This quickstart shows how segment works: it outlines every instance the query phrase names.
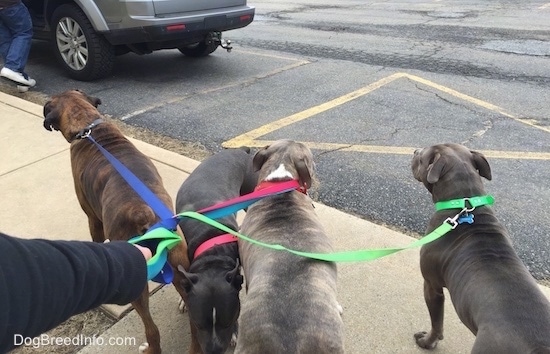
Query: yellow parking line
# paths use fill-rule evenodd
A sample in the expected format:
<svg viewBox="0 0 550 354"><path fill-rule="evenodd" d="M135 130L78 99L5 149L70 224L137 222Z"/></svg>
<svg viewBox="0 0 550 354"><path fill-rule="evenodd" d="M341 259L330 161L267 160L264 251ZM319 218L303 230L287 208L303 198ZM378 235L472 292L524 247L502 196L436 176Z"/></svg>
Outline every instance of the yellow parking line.
<svg viewBox="0 0 550 354"><path fill-rule="evenodd" d="M400 78L407 78L483 108L497 113L526 125L545 131L550 132L550 128L538 126L534 120L520 119L498 106L414 75L403 73L396 73L362 88L332 100L267 124L247 132L221 144L226 148L234 148L242 146L261 147L271 144L273 141L257 139L272 132L316 115L368 94L375 90ZM335 150L373 153L410 155L416 149L412 147L382 146L354 144L303 142L313 149L333 151ZM483 150L481 151L487 158L510 159L550 160L550 153L540 152L516 151Z"/></svg>
<svg viewBox="0 0 550 354"><path fill-rule="evenodd" d="M412 80L434 88L438 90L466 101L477 105L487 109L493 111L497 112L507 117L511 118L515 118L513 115L507 112L503 109L497 106L484 101L480 100L444 86L411 74L404 74L403 76L407 78Z"/></svg>
<svg viewBox="0 0 550 354"><path fill-rule="evenodd" d="M315 150L334 151L356 152L398 155L412 155L415 150L420 147L408 147L388 146L372 145L350 144L328 143L307 142L301 141L310 148ZM503 159L541 160L550 160L550 153L540 152L518 151L490 150L475 150L482 153L488 158ZM271 144L275 141L269 140L252 140L248 141L243 141L243 145L238 146L246 146L254 148L260 148Z"/></svg>
<svg viewBox="0 0 550 354"><path fill-rule="evenodd" d="M485 150L478 150L482 153L488 158L505 159L511 159L532 160L550 160L550 153L538 152L519 151Z"/></svg>
<svg viewBox="0 0 550 354"><path fill-rule="evenodd" d="M444 86L437 84L433 82L414 75L403 73L403 77L406 77L412 80L434 88L438 90L446 93L489 110L496 112L504 116L512 119L518 122L550 133L550 128L540 126L536 124L531 120L526 120L520 119L500 107L487 102L462 93Z"/></svg>
<svg viewBox="0 0 550 354"><path fill-rule="evenodd" d="M311 117L315 115L326 111L355 99L363 96L403 76L403 73L396 73L373 83L367 86L332 100L319 105L278 120L255 129L238 136L222 144L223 147L228 148L243 146L243 142L248 142L279 129L298 122Z"/></svg>

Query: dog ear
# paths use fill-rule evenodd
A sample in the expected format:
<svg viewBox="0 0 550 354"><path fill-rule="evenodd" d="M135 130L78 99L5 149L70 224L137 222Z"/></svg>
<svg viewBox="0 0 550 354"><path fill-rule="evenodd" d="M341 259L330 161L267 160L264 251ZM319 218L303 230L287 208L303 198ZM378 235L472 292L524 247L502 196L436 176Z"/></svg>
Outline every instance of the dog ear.
<svg viewBox="0 0 550 354"><path fill-rule="evenodd" d="M94 106L96 109L101 103L102 105L102 102L100 98L88 96L88 97L90 101Z"/></svg>
<svg viewBox="0 0 550 354"><path fill-rule="evenodd" d="M240 291L242 287L243 279L242 275L240 273L240 264L238 258L237 261L235 268L227 273L225 279L226 277L227 282L234 286L236 289Z"/></svg>
<svg viewBox="0 0 550 354"><path fill-rule="evenodd" d="M270 146L267 146L257 152L256 153L253 158L253 167L255 172L259 171L267 160L269 156L268 151L268 147Z"/></svg>
<svg viewBox="0 0 550 354"><path fill-rule="evenodd" d="M58 121L59 123L59 114L57 110L51 108L48 101L44 107L44 116L45 118L43 124L44 128L49 131L52 131L52 127L55 130L59 130Z"/></svg>
<svg viewBox="0 0 550 354"><path fill-rule="evenodd" d="M491 169L489 165L489 164L484 155L476 151L471 150L472 156L473 154L474 164L480 175L480 176L484 177L488 180L492 180Z"/></svg>
<svg viewBox="0 0 550 354"><path fill-rule="evenodd" d="M427 182L431 184L436 183L439 179L443 173L443 170L446 164L446 162L445 158L440 155L439 153L435 153L433 160L427 169L428 173L427 174Z"/></svg>
<svg viewBox="0 0 550 354"><path fill-rule="evenodd" d="M300 160L295 163L295 166L299 177L299 181L302 186L307 189L311 187L312 181L312 179L307 164L303 161L305 160Z"/></svg>
<svg viewBox="0 0 550 354"><path fill-rule="evenodd" d="M79 89L75 89L74 91L76 91L83 95L86 99L89 102L96 108L102 103L101 99L100 99L96 97L90 96L83 91Z"/></svg>
<svg viewBox="0 0 550 354"><path fill-rule="evenodd" d="M187 293L191 291L192 287L199 281L199 276L196 274L190 273L186 271L182 265L178 265L177 270L184 276L183 285L184 288Z"/></svg>

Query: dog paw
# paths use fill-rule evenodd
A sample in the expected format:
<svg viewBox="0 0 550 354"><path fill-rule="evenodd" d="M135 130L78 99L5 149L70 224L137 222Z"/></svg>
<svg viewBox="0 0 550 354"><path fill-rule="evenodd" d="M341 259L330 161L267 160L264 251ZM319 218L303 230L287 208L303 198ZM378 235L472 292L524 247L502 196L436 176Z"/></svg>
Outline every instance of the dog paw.
<svg viewBox="0 0 550 354"><path fill-rule="evenodd" d="M237 340L237 333L233 333L231 337L230 346L234 348L235 346L236 348Z"/></svg>
<svg viewBox="0 0 550 354"><path fill-rule="evenodd" d="M103 243L109 243L110 241L110 239L105 239Z"/></svg>
<svg viewBox="0 0 550 354"><path fill-rule="evenodd" d="M187 309L184 301L181 297L178 303L178 308L181 313L182 313L186 312L186 308Z"/></svg>
<svg viewBox="0 0 550 354"><path fill-rule="evenodd" d="M338 303L337 304L337 308L338 312L340 315L341 316L343 315L344 311L343 307Z"/></svg>
<svg viewBox="0 0 550 354"><path fill-rule="evenodd" d="M146 342L142 343L139 347L139 353L142 354L147 353L149 346L150 345Z"/></svg>
<svg viewBox="0 0 550 354"><path fill-rule="evenodd" d="M437 345L439 340L443 339L443 335L441 335L435 336L424 331L420 332L414 333L414 337L418 346L425 349L434 349Z"/></svg>

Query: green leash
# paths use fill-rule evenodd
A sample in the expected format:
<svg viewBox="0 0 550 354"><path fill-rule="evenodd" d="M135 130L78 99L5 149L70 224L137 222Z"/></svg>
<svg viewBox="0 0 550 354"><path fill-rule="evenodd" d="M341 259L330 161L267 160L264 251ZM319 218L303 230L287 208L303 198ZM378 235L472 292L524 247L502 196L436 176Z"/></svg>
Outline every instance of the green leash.
<svg viewBox="0 0 550 354"><path fill-rule="evenodd" d="M452 225L446 222L429 234L420 239L415 241L407 246L399 248L389 248L365 250L349 251L330 253L315 253L299 251L290 249L278 244L270 244L258 241L237 232L216 221L196 212L184 212L176 215L177 218L186 217L191 218L205 223L253 244L273 250L282 251L286 251L299 256L325 261L336 262L352 262L367 261L377 259L403 250L421 246L437 239L453 229Z"/></svg>
<svg viewBox="0 0 550 354"><path fill-rule="evenodd" d="M458 199L436 203L436 210L451 209L462 209L452 218L448 218L437 228L427 235L419 239L404 247L394 248L387 248L337 252L333 253L315 253L293 250L278 244L270 244L255 240L231 229L222 224L199 213L190 211L180 213L175 216L178 218L188 217L205 223L253 244L276 251L286 251L299 256L325 261L336 262L355 262L375 260L403 250L415 248L433 242L453 229L457 227L459 218L465 213L469 212L480 206L494 204L494 199L491 195L478 197ZM470 208L466 207L466 203L470 203Z"/></svg>
<svg viewBox="0 0 550 354"><path fill-rule="evenodd" d="M278 244L270 244L255 240L231 229L220 223L200 213L191 211L179 213L175 217L179 219L185 217L197 220L258 246L278 251L285 251L300 256L323 261L338 262L357 262L373 260L384 257L397 252L422 246L436 240L455 228L460 223L460 219L463 215L473 211L476 207L494 204L494 199L491 195L459 199L436 203L436 210L453 209L461 209L453 218L449 217L437 228L427 235L415 241L404 247L394 248L386 248L349 251L330 253L315 253L293 250ZM165 232L168 238L172 237L172 232L163 228L154 229L156 238L162 238L161 233Z"/></svg>

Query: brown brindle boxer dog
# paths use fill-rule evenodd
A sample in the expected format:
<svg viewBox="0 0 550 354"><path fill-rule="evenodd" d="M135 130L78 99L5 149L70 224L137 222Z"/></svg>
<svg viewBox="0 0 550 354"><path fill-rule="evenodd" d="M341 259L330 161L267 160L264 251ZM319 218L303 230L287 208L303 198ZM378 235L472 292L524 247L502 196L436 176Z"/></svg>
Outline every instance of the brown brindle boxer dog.
<svg viewBox="0 0 550 354"><path fill-rule="evenodd" d="M113 123L97 120L102 118L96 107L101 103L100 99L89 96L79 90L70 90L54 96L44 105L44 127L48 130L59 130L70 144L72 171L76 193L81 206L88 217L90 232L94 242L103 242L107 240L127 240L135 236L143 234L159 220L154 212L122 177L92 142L85 139L76 139L78 134L89 128L93 138L128 168L163 201L169 209L173 210L171 198L163 186L161 177L150 159L138 150L121 132ZM159 331L151 316L149 309L149 292L146 286L140 298L131 303L144 322L147 343L140 345L140 352L151 354L161 353ZM181 296L185 299L185 292L182 286L182 276L175 270L179 264L188 270L189 264L185 239L169 252L169 261L174 270L174 285Z"/></svg>
<svg viewBox="0 0 550 354"><path fill-rule="evenodd" d="M471 353L487 354L550 353L550 303L538 287L537 283L514 251L504 227L497 219L491 207L483 206L472 211L474 218L472 224L462 223L441 238L422 247L420 254L420 265L424 280L424 294L432 324L431 332L420 332L415 334L417 344L422 348L433 349L443 337L444 287L448 289L458 316L476 337ZM486 195L481 176L491 180L491 168L483 155L458 144L441 144L415 151L412 163L413 176L431 192L434 203L442 201ZM429 223L427 233L431 232L448 218L456 215L461 209L436 211Z"/></svg>
<svg viewBox="0 0 550 354"><path fill-rule="evenodd" d="M305 258L285 252L269 250L239 239L239 249L245 275L247 295L243 302L239 324L239 331L235 353L241 354L282 353L335 354L344 352L344 332L340 306L337 301L337 271L335 263ZM314 210L311 198L301 191L293 191L261 199L249 207L241 228L242 233L256 240L272 244L279 244L295 250L324 253L332 252L332 245ZM309 188L312 182L314 162L311 151L303 144L288 140L280 140L256 153L252 162L259 175L258 189L279 181L297 180L303 189Z"/></svg>

